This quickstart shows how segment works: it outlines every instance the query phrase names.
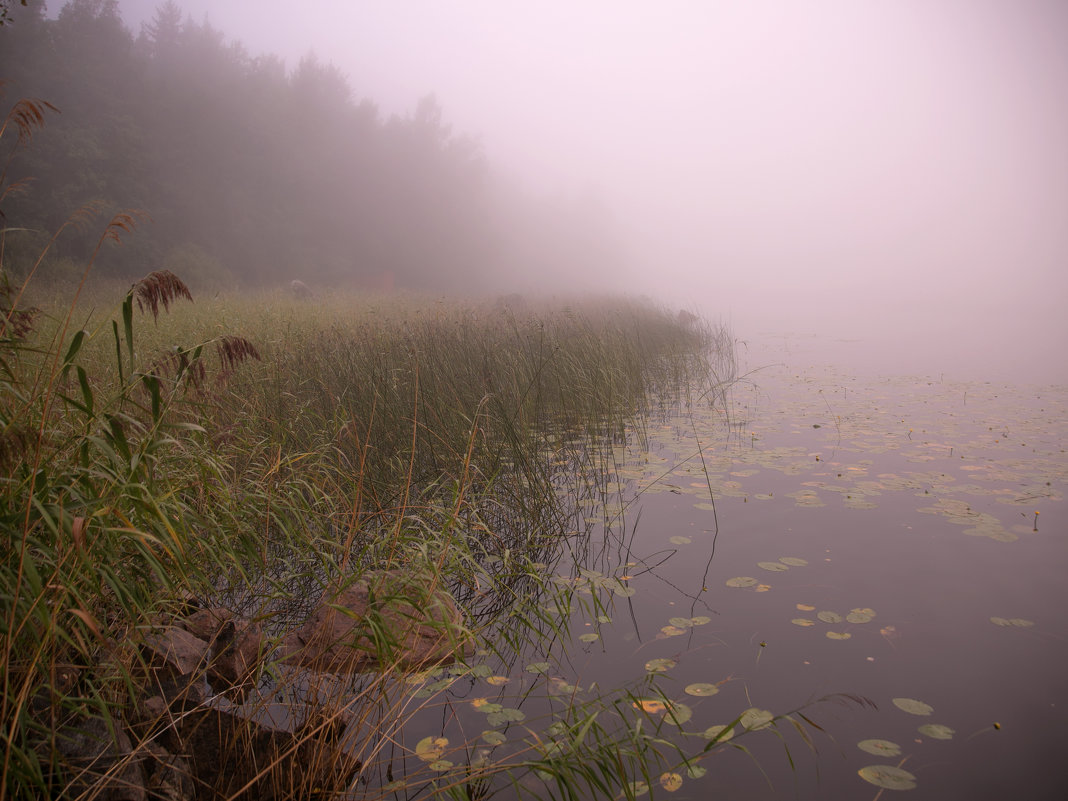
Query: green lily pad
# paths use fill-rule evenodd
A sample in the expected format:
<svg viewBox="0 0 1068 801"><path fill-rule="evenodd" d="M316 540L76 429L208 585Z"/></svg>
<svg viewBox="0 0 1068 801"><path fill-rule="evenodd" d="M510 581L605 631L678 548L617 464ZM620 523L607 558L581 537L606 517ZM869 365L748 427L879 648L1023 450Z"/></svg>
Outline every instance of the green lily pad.
<svg viewBox="0 0 1068 801"><path fill-rule="evenodd" d="M990 621L996 625L1006 627L1010 626L1025 627L1030 627L1035 625L1034 621L1020 618L1007 619L1000 617L991 617Z"/></svg>
<svg viewBox="0 0 1068 801"><path fill-rule="evenodd" d="M771 724L774 718L774 714L770 711L757 708L751 708L743 712L739 722L742 727L747 730L758 730L768 728Z"/></svg>
<svg viewBox="0 0 1068 801"><path fill-rule="evenodd" d="M674 626L680 628L690 628L693 624L691 618L677 617L673 617L669 619L669 623Z"/></svg>
<svg viewBox="0 0 1068 801"><path fill-rule="evenodd" d="M899 745L890 741L881 739L866 739L858 743L858 748L869 753L879 756L891 757L901 755L901 750Z"/></svg>
<svg viewBox="0 0 1068 801"><path fill-rule="evenodd" d="M848 632L838 632L828 631L825 636L830 639L839 640L846 640L851 638L852 634Z"/></svg>
<svg viewBox="0 0 1068 801"><path fill-rule="evenodd" d="M758 566L765 570L772 572L780 572L788 570L789 566L781 562L763 561L757 563Z"/></svg>
<svg viewBox="0 0 1068 801"><path fill-rule="evenodd" d="M437 760L428 764L428 769L438 772L442 772L448 770L454 766L454 763L448 760Z"/></svg>
<svg viewBox="0 0 1068 801"><path fill-rule="evenodd" d="M733 727L728 727L724 725L715 725L708 728L704 731L702 736L711 741L716 742L724 742L731 739L734 735L734 731Z"/></svg>
<svg viewBox="0 0 1068 801"><path fill-rule="evenodd" d="M741 588L750 587L757 584L757 580L754 578L746 576L740 576L738 577L731 578L726 581L726 585L730 587Z"/></svg>
<svg viewBox="0 0 1068 801"><path fill-rule="evenodd" d="M844 621L841 615L832 611L821 611L817 613L817 618L825 623L834 624Z"/></svg>
<svg viewBox="0 0 1068 801"><path fill-rule="evenodd" d="M956 730L942 724L924 724L917 729L923 734L934 739L945 740L951 740Z"/></svg>
<svg viewBox="0 0 1068 801"><path fill-rule="evenodd" d="M807 566L808 564L807 560L796 557L780 557L778 562L791 566Z"/></svg>
<svg viewBox="0 0 1068 801"><path fill-rule="evenodd" d="M923 702L914 699L906 698L893 698L893 704L903 711L913 715L926 716L932 714L934 708Z"/></svg>
<svg viewBox="0 0 1068 801"><path fill-rule="evenodd" d="M846 620L851 623L857 624L861 624L869 622L875 618L876 614L874 610L869 608L854 608L846 616Z"/></svg>
<svg viewBox="0 0 1068 801"><path fill-rule="evenodd" d="M669 541L674 544L680 545L689 544L693 541L691 538L684 536L672 536Z"/></svg>
<svg viewBox="0 0 1068 801"><path fill-rule="evenodd" d="M705 697L713 695L719 692L719 688L715 684L707 683L694 683L685 687L684 692L689 695L700 697Z"/></svg>
<svg viewBox="0 0 1068 801"><path fill-rule="evenodd" d="M697 616L690 619L690 621L693 626L697 626L704 625L711 622L711 618L707 616Z"/></svg>
<svg viewBox="0 0 1068 801"><path fill-rule="evenodd" d="M883 765L871 765L860 769L857 774L866 781L880 788L894 790L904 790L913 789L917 786L914 775L900 768Z"/></svg>
<svg viewBox="0 0 1068 801"><path fill-rule="evenodd" d="M596 641L600 639L600 635L596 633L591 632L579 636L579 640L585 643L591 643Z"/></svg>
<svg viewBox="0 0 1068 801"><path fill-rule="evenodd" d="M805 618L796 618L791 620L791 624L792 623L799 626L806 627L815 626L815 621Z"/></svg>
<svg viewBox="0 0 1068 801"><path fill-rule="evenodd" d="M507 739L504 733L494 730L486 730L480 735L485 743L492 746L503 744Z"/></svg>
<svg viewBox="0 0 1068 801"><path fill-rule="evenodd" d="M548 672L550 668L549 662L537 662L528 665L525 667L526 672L534 674L544 674Z"/></svg>
<svg viewBox="0 0 1068 801"><path fill-rule="evenodd" d="M647 662L645 666L646 671L651 672L664 672L673 668L678 664L675 660L668 658L657 658Z"/></svg>
<svg viewBox="0 0 1068 801"><path fill-rule="evenodd" d="M668 706L664 718L664 722L674 725L680 725L692 719L693 711L688 705L678 702L671 702Z"/></svg>
<svg viewBox="0 0 1068 801"><path fill-rule="evenodd" d="M707 769L698 765L692 765L687 768L686 772L689 778L696 779L703 777L707 773Z"/></svg>
<svg viewBox="0 0 1068 801"><path fill-rule="evenodd" d="M492 713L487 716L487 722L493 727L505 722L516 722L524 720L526 716L524 712L520 710L512 708L504 708L499 711Z"/></svg>

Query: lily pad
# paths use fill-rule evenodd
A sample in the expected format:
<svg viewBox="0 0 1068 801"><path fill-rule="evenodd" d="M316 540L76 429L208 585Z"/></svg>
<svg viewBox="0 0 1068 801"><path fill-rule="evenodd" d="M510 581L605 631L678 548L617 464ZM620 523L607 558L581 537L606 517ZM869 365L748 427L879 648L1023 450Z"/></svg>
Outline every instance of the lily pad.
<svg viewBox="0 0 1068 801"><path fill-rule="evenodd" d="M507 739L504 733L494 730L487 730L482 732L481 736L484 742L492 746L503 744Z"/></svg>
<svg viewBox="0 0 1068 801"><path fill-rule="evenodd" d="M804 627L808 627L816 625L815 621L810 619L802 618L797 618L790 620L793 624Z"/></svg>
<svg viewBox="0 0 1068 801"><path fill-rule="evenodd" d="M669 623L674 626L680 628L690 628L693 624L691 618L677 617L673 617L669 619Z"/></svg>
<svg viewBox="0 0 1068 801"><path fill-rule="evenodd" d="M524 720L526 716L524 712L520 710L512 708L504 708L499 711L493 712L487 716L487 722L493 727L505 722L516 722Z"/></svg>
<svg viewBox="0 0 1068 801"><path fill-rule="evenodd" d="M812 605L799 603L795 607L800 611L815 611L816 607Z"/></svg>
<svg viewBox="0 0 1068 801"><path fill-rule="evenodd" d="M592 632L580 635L578 639L585 643L591 643L596 641L600 639L600 635Z"/></svg>
<svg viewBox="0 0 1068 801"><path fill-rule="evenodd" d="M933 707L923 702L914 699L906 698L893 698L893 704L903 711L913 715L926 716L932 714Z"/></svg>
<svg viewBox="0 0 1068 801"><path fill-rule="evenodd" d="M828 631L825 636L830 639L839 640L847 640L851 638L852 634L848 632L838 632Z"/></svg>
<svg viewBox="0 0 1068 801"><path fill-rule="evenodd" d="M890 741L882 739L866 739L858 743L858 748L869 753L879 756L891 757L898 756L902 753L899 745Z"/></svg>
<svg viewBox="0 0 1068 801"><path fill-rule="evenodd" d="M544 674L548 673L550 666L548 662L538 662L527 665L525 669L526 672L534 674Z"/></svg>
<svg viewBox="0 0 1068 801"><path fill-rule="evenodd" d="M924 724L917 729L923 734L934 739L945 740L951 740L956 730L942 724Z"/></svg>
<svg viewBox="0 0 1068 801"><path fill-rule="evenodd" d="M690 621L693 626L697 626L704 625L711 622L711 618L707 616L696 616L690 619Z"/></svg>
<svg viewBox="0 0 1068 801"><path fill-rule="evenodd" d="M777 561L774 562L770 561L762 561L757 563L758 566L765 570L773 572L780 572L788 570L790 566Z"/></svg>
<svg viewBox="0 0 1068 801"><path fill-rule="evenodd" d="M894 790L907 790L917 787L914 775L898 767L882 765L871 765L860 769L857 774L866 781L880 788Z"/></svg>
<svg viewBox="0 0 1068 801"><path fill-rule="evenodd" d="M444 737L440 737L428 736L419 741L416 746L415 752L417 757L421 760L427 762L432 762L438 759L442 754L449 743L448 739Z"/></svg>
<svg viewBox="0 0 1068 801"><path fill-rule="evenodd" d="M659 782L666 792L675 792L680 789L683 783L683 779L680 774L672 772L663 773L659 778Z"/></svg>
<svg viewBox="0 0 1068 801"><path fill-rule="evenodd" d="M428 768L433 771L440 772L446 771L453 767L455 764L448 760L436 760L429 763Z"/></svg>
<svg viewBox="0 0 1068 801"><path fill-rule="evenodd" d="M731 739L734 735L734 728L723 725L715 725L708 728L704 731L702 736L713 742L724 742Z"/></svg>
<svg viewBox="0 0 1068 801"><path fill-rule="evenodd" d="M808 561L804 559L796 557L780 557L778 562L791 566L808 566Z"/></svg>
<svg viewBox="0 0 1068 801"><path fill-rule="evenodd" d="M832 611L820 611L817 615L818 619L826 623L833 624L839 623L843 621L842 615Z"/></svg>
<svg viewBox="0 0 1068 801"><path fill-rule="evenodd" d="M846 616L846 620L851 623L857 624L861 624L869 622L875 618L876 614L874 610L869 608L854 608Z"/></svg>
<svg viewBox="0 0 1068 801"><path fill-rule="evenodd" d="M686 630L672 625L668 625L661 628L658 637L662 636L663 637L678 636L686 633Z"/></svg>
<svg viewBox="0 0 1068 801"><path fill-rule="evenodd" d="M645 665L646 672L664 672L673 668L678 664L675 660L668 658L659 658L648 661Z"/></svg>
<svg viewBox="0 0 1068 801"><path fill-rule="evenodd" d="M669 541L674 544L680 545L689 544L693 541L691 538L684 536L672 536Z"/></svg>
<svg viewBox="0 0 1068 801"><path fill-rule="evenodd" d="M747 730L758 730L768 728L771 724L774 718L774 714L770 711L757 708L751 708L743 712L740 718L740 725Z"/></svg>
<svg viewBox="0 0 1068 801"><path fill-rule="evenodd" d="M750 587L757 584L757 579L746 576L741 576L737 577L731 578L726 581L726 585L730 587L741 588Z"/></svg>
<svg viewBox="0 0 1068 801"><path fill-rule="evenodd" d="M693 711L688 705L678 702L672 702L668 705L665 716L664 722L674 725L680 725L692 719Z"/></svg>
<svg viewBox="0 0 1068 801"><path fill-rule="evenodd" d="M694 779L699 779L707 773L707 769L698 765L691 765L686 769L687 776Z"/></svg>
<svg viewBox="0 0 1068 801"><path fill-rule="evenodd" d="M707 683L694 683L685 687L684 692L689 695L700 697L705 697L713 695L719 692L719 688L715 684Z"/></svg>
<svg viewBox="0 0 1068 801"><path fill-rule="evenodd" d="M1035 625L1034 621L1020 618L1007 619L1000 617L991 617L990 621L996 625L1006 627L1010 626L1025 627L1030 627Z"/></svg>

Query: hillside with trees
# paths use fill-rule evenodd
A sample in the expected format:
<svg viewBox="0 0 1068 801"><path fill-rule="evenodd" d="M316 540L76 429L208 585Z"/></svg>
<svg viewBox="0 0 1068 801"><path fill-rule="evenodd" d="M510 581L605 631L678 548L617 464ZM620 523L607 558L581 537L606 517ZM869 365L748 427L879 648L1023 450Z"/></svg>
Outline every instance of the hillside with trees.
<svg viewBox="0 0 1068 801"><path fill-rule="evenodd" d="M384 283L421 290L465 292L533 286L529 276L572 275L582 266L619 267L620 253L604 214L587 203L533 198L504 178L486 160L476 139L453 132L436 97L428 93L408 114L384 118L370 97L357 97L345 73L309 54L290 70L278 55L255 56L206 22L194 22L173 2L164 2L137 34L126 27L115 0L70 0L50 19L39 3L7 4L7 23L0 28L0 73L5 111L21 98L38 98L56 108L30 146L2 153L6 186L27 182L0 203L5 228L5 268L17 270L78 209L90 205L107 217L121 209L142 209L153 221L98 265L102 273L131 278L161 266L180 272L193 283L272 284L298 277L313 285L376 287ZM66 232L53 250L56 264L85 258L100 233L98 225Z"/></svg>

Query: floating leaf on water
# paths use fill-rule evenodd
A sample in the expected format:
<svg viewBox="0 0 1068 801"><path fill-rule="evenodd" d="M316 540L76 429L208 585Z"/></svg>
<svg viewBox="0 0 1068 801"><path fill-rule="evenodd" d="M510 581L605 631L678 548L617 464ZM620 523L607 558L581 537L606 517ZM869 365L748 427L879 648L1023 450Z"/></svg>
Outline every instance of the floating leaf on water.
<svg viewBox="0 0 1068 801"><path fill-rule="evenodd" d="M538 662L527 665L525 669L526 672L534 674L544 674L549 671L550 667L548 662Z"/></svg>
<svg viewBox="0 0 1068 801"><path fill-rule="evenodd" d="M796 557L780 557L779 561L784 564L791 566L807 566L808 564L807 560Z"/></svg>
<svg viewBox="0 0 1068 801"><path fill-rule="evenodd" d="M705 697L713 695L719 692L719 688L715 684L707 683L694 683L685 687L685 693L692 696Z"/></svg>
<svg viewBox="0 0 1068 801"><path fill-rule="evenodd" d="M525 713L520 710L512 708L504 708L499 711L491 713L487 717L487 721L491 726L495 726L505 722L516 722L524 720L526 716Z"/></svg>
<svg viewBox="0 0 1068 801"><path fill-rule="evenodd" d="M734 735L734 731L733 727L728 727L724 725L716 725L708 728L703 732L703 736L710 741L720 742L724 742L731 739Z"/></svg>
<svg viewBox="0 0 1068 801"><path fill-rule="evenodd" d="M898 767L881 765L872 765L860 769L857 774L866 781L880 788L894 790L907 790L917 787L914 775Z"/></svg>
<svg viewBox="0 0 1068 801"><path fill-rule="evenodd" d="M914 699L906 698L893 698L893 704L903 711L911 714L925 716L932 714L933 707L923 702Z"/></svg>
<svg viewBox="0 0 1068 801"><path fill-rule="evenodd" d="M665 637L678 636L686 633L686 630L672 625L668 625L661 628L658 637Z"/></svg>
<svg viewBox="0 0 1068 801"><path fill-rule="evenodd" d="M765 592L770 591L772 585L765 584L761 584L757 585L754 589L755 592Z"/></svg>
<svg viewBox="0 0 1068 801"><path fill-rule="evenodd" d="M879 756L893 757L901 755L901 750L899 745L890 741L882 739L866 739L858 743L858 748L866 752Z"/></svg>
<svg viewBox="0 0 1068 801"><path fill-rule="evenodd" d="M606 615L599 615L596 621L602 624L607 624L611 623L611 618Z"/></svg>
<svg viewBox="0 0 1068 801"><path fill-rule="evenodd" d="M567 724L563 721L557 720L546 729L546 734L552 737L558 737L567 731Z"/></svg>
<svg viewBox="0 0 1068 801"><path fill-rule="evenodd" d="M692 626L692 621L690 618L680 617L673 617L668 620L670 624L679 628L688 628Z"/></svg>
<svg viewBox="0 0 1068 801"><path fill-rule="evenodd" d="M754 578L746 576L740 576L738 577L730 578L725 582L727 586L732 587L741 588L750 587L757 584L757 580Z"/></svg>
<svg viewBox="0 0 1068 801"><path fill-rule="evenodd" d="M773 572L780 572L788 570L790 566L777 561L773 562L771 561L762 561L757 563L757 566L765 570Z"/></svg>
<svg viewBox="0 0 1068 801"><path fill-rule="evenodd" d="M507 739L504 733L494 730L487 730L482 732L481 736L484 742L492 746L503 744Z"/></svg>
<svg viewBox="0 0 1068 801"><path fill-rule="evenodd" d="M768 728L772 723L774 716L772 712L756 708L750 708L742 713L739 723L745 730L758 730Z"/></svg>
<svg viewBox="0 0 1068 801"><path fill-rule="evenodd" d="M592 632L580 635L578 639L583 642L587 643L591 643L596 641L600 639L600 635Z"/></svg>
<svg viewBox="0 0 1068 801"><path fill-rule="evenodd" d="M570 695L580 688L567 682L564 678L553 677L548 680L548 689L551 694L558 695Z"/></svg>
<svg viewBox="0 0 1068 801"><path fill-rule="evenodd" d="M494 686L500 686L505 684L509 682L509 677L505 676L498 676L490 676L486 678L486 682Z"/></svg>
<svg viewBox="0 0 1068 801"><path fill-rule="evenodd" d="M453 767L455 764L448 760L437 760L428 764L428 768L433 771L442 772L447 770Z"/></svg>
<svg viewBox="0 0 1068 801"><path fill-rule="evenodd" d="M921 726L917 729L923 734L934 739L945 740L949 740L953 738L955 730L943 724L926 724Z"/></svg>
<svg viewBox="0 0 1068 801"><path fill-rule="evenodd" d="M817 625L814 620L803 618L796 618L791 620L791 624L792 623L799 626L806 627Z"/></svg>
<svg viewBox="0 0 1068 801"><path fill-rule="evenodd" d="M821 611L816 615L819 620L830 624L839 623L843 621L842 615L832 611Z"/></svg>
<svg viewBox="0 0 1068 801"><path fill-rule="evenodd" d="M668 658L659 658L648 661L645 665L646 672L664 672L673 668L678 664L675 660Z"/></svg>
<svg viewBox="0 0 1068 801"><path fill-rule="evenodd" d="M671 702L667 708L664 722L674 725L680 725L690 720L693 713L692 709L688 705L678 702Z"/></svg>
<svg viewBox="0 0 1068 801"><path fill-rule="evenodd" d="M1020 618L1014 618L1009 621L1013 626L1022 627L1030 627L1035 625L1034 621L1029 620Z"/></svg>
<svg viewBox="0 0 1068 801"><path fill-rule="evenodd" d="M639 797L648 793L649 787L647 783L639 780L630 783L629 786L630 794L634 797Z"/></svg>
<svg viewBox="0 0 1068 801"><path fill-rule="evenodd" d="M675 792L680 789L683 783L683 779L681 775L677 773L669 772L661 775L659 779L660 785L668 792Z"/></svg>
<svg viewBox="0 0 1068 801"><path fill-rule="evenodd" d="M692 625L697 626L704 625L711 622L711 618L707 616L697 616L690 619Z"/></svg>
<svg viewBox="0 0 1068 801"><path fill-rule="evenodd" d="M663 701L655 699L640 699L632 704L635 708L639 708L648 714L659 714L666 711L666 705Z"/></svg>
<svg viewBox="0 0 1068 801"><path fill-rule="evenodd" d="M634 595L636 591L633 587L621 584L619 584L613 588L613 592L616 596L625 597L630 597Z"/></svg>
<svg viewBox="0 0 1068 801"><path fill-rule="evenodd" d="M415 752L417 757L421 760L428 762L432 762L438 759L442 754L449 743L448 739L444 737L440 737L428 736L419 741L416 746Z"/></svg>
<svg viewBox="0 0 1068 801"><path fill-rule="evenodd" d="M692 765L687 768L686 772L688 777L694 779L698 779L702 777L707 773L707 769L698 765Z"/></svg>
<svg viewBox="0 0 1068 801"><path fill-rule="evenodd" d="M857 624L861 624L869 622L875 618L876 614L874 610L870 608L853 608L846 616L846 620L851 623Z"/></svg>
<svg viewBox="0 0 1068 801"><path fill-rule="evenodd" d="M807 604L798 603L796 606L797 609L801 611L813 611L817 608L815 606Z"/></svg>
<svg viewBox="0 0 1068 801"><path fill-rule="evenodd" d="M830 639L839 640L846 640L851 638L853 634L846 632L838 632L828 631L825 636Z"/></svg>
<svg viewBox="0 0 1068 801"><path fill-rule="evenodd" d="M692 539L685 536L677 535L669 538L669 541L674 544L681 545L688 544L692 543Z"/></svg>

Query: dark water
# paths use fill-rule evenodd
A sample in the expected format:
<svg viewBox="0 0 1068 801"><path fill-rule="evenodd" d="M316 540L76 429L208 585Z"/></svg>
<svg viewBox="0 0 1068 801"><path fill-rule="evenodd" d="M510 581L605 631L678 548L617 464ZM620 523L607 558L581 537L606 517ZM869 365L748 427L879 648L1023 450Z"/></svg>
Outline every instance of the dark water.
<svg viewBox="0 0 1068 801"><path fill-rule="evenodd" d="M875 799L881 791L857 772L876 765L900 768L916 783L902 797L1068 799L1068 503L1068 388L953 381L943 375L895 377L822 365L794 342L779 340L747 354L752 371L724 397L699 399L687 409L666 411L604 456L612 480L604 497L585 504L576 525L574 569L566 559L556 566L553 586L574 591L571 635L505 666L486 653L474 674L457 665L427 679L426 707L407 721L396 752L409 760L418 740L441 735L482 749L447 756L454 764L517 753L530 757L554 737L550 727L574 702L638 683L653 670L659 690L685 719L660 731L690 756L703 751L709 727L727 725L749 709L793 715L803 734L785 719L762 731L735 724L732 738L697 762L699 777L680 772L681 786L669 792L652 775L654 798ZM502 796L548 797L552 786L530 773L517 786L503 785ZM486 703L519 710L523 720L494 720ZM857 745L871 739L894 744L872 754Z"/></svg>
<svg viewBox="0 0 1068 801"><path fill-rule="evenodd" d="M613 516L585 565L606 575L625 576L635 595L614 600L610 624L597 625L590 614L576 621L575 633L598 630L602 639L555 654L569 682L613 687L641 675L650 659L671 659L659 682L664 694L694 711L682 730L695 733L732 720L749 707L782 714L798 708L825 731L808 728L816 754L787 723L735 737L751 754L727 747L699 763L708 770L701 779L686 778L672 797L875 798L880 790L857 775L864 766L895 765L915 776L914 799L1016 797L1063 799L1068 791L1068 550L1065 491L1068 480L1068 389L953 382L935 377L864 377L813 364L795 352L770 347L761 354L769 365L735 387L725 402L695 404L690 413L649 421L647 450L636 441L616 450L619 479L607 508ZM871 739L889 740L901 750L896 756L866 753L857 743ZM717 684L718 693L694 698L684 688L695 682ZM926 716L903 711L893 699L919 700ZM817 698L840 693L867 700L817 702ZM700 621L664 630L673 616Z"/></svg>

